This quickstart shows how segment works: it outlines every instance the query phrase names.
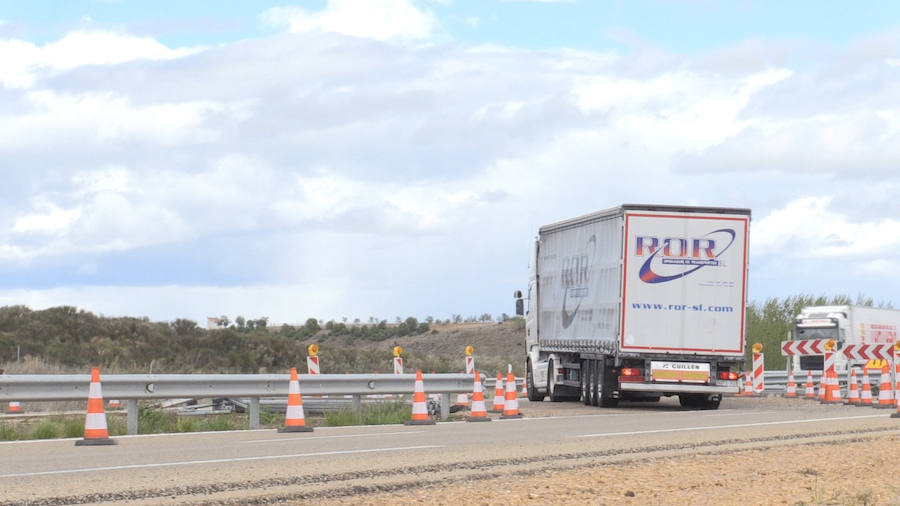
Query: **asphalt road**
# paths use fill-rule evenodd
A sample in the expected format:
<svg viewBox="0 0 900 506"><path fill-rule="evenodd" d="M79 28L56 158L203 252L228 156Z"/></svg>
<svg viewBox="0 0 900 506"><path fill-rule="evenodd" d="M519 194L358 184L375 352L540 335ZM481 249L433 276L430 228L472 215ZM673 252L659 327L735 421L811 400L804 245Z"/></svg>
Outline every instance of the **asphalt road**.
<svg viewBox="0 0 900 506"><path fill-rule="evenodd" d="M117 446L76 447L73 440L64 440L0 443L0 493L6 503L60 504L130 500L136 502L232 500L300 489L308 493L326 493L329 487L371 486L393 483L412 483L491 469L535 467L586 458L616 458L650 452L694 451L726 444L750 447L761 442L807 440L862 431L900 431L900 420L889 417L892 411L840 406L826 406L804 400L726 399L717 411L687 411L667 400L660 404L604 409L585 407L575 403L522 403L523 419L475 423L457 422L426 426L383 426L320 428L311 433L280 434L272 430L116 437Z"/></svg>

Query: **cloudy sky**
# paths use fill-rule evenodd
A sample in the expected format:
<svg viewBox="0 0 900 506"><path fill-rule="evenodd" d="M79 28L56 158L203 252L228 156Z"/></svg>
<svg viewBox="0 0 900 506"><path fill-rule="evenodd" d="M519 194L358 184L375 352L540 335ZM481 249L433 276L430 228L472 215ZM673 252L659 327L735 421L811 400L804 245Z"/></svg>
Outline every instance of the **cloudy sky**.
<svg viewBox="0 0 900 506"><path fill-rule="evenodd" d="M732 1L325 0L297 2L85 0L62 2L0 2L0 305L24 304L36 309L65 304L108 315L148 316L156 321L222 315L267 316L275 323L317 318L383 318L512 313L512 290L525 287L530 243L539 225L628 202L752 208L750 297L847 293L900 304L900 105L900 4L893 2L766 2Z"/></svg>

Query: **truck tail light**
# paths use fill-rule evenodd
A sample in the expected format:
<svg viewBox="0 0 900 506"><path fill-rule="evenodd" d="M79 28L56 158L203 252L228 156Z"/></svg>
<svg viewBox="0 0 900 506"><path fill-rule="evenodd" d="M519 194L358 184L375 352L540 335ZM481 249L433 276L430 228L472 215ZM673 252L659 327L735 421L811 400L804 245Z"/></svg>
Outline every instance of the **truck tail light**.
<svg viewBox="0 0 900 506"><path fill-rule="evenodd" d="M724 380L738 380L740 375L736 372L724 371L720 371L718 374L718 378Z"/></svg>
<svg viewBox="0 0 900 506"><path fill-rule="evenodd" d="M623 368L619 370L619 382L643 382L643 370L639 368Z"/></svg>

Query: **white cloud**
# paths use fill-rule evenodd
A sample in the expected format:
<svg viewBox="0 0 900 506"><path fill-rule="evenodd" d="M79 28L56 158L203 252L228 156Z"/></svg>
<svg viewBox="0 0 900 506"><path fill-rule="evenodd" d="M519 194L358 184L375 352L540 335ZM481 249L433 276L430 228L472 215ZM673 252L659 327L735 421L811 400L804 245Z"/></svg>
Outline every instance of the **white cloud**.
<svg viewBox="0 0 900 506"><path fill-rule="evenodd" d="M292 32L300 32L321 31L379 40L398 39L426 39L434 33L439 24L434 14L417 6L415 0L328 0L325 10L314 12L296 7L277 7L269 9L263 13L262 17L265 22L273 26L288 28Z"/></svg>
<svg viewBox="0 0 900 506"><path fill-rule="evenodd" d="M895 251L900 245L900 221L893 219L882 219L865 222L853 222L846 216L831 209L832 198L827 196L800 198L787 203L784 207L773 211L753 225L751 246L756 254L777 256L783 258L826 258L844 261L864 261L871 265L881 265L887 257L893 258L886 252Z"/></svg>
<svg viewBox="0 0 900 506"><path fill-rule="evenodd" d="M197 51L199 49L171 49L151 38L101 31L75 31L57 41L41 46L25 41L17 40L0 40L0 52L3 56L0 60L0 84L8 88L29 88L34 86L36 78L43 73L55 74L62 70L69 69L84 65L95 65L114 64L138 60L163 60L179 58Z"/></svg>
<svg viewBox="0 0 900 506"><path fill-rule="evenodd" d="M38 214L33 214L24 216L17 218L13 227L13 232L54 232L67 229L81 216L81 210L78 208L68 210L59 208L51 204L44 203L37 206L43 210Z"/></svg>

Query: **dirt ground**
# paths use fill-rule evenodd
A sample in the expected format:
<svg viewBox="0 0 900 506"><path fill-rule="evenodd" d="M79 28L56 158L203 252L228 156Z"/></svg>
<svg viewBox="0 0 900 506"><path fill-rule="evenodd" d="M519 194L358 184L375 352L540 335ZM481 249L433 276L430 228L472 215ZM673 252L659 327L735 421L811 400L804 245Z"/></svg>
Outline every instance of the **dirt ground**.
<svg viewBox="0 0 900 506"><path fill-rule="evenodd" d="M896 456L900 450L900 435L880 435L865 438L861 441L818 444L796 447L736 451L731 453L650 459L618 465L607 465L554 472L540 476L527 476L489 480L443 488L431 487L395 493L346 498L330 503L346 505L371 504L587 504L604 505L682 504L753 505L761 504L786 505L900 505L900 484L894 478Z"/></svg>

